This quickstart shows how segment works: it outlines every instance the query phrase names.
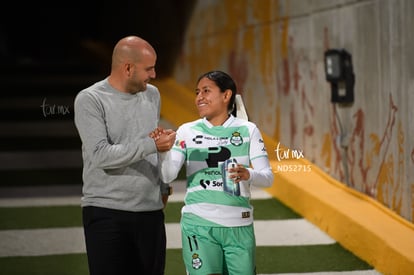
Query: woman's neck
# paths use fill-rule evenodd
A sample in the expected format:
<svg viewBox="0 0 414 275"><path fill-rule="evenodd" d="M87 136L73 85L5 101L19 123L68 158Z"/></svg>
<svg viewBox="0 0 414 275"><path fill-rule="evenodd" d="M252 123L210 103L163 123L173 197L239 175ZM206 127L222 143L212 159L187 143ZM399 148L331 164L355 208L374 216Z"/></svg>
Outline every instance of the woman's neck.
<svg viewBox="0 0 414 275"><path fill-rule="evenodd" d="M220 126L224 124L227 119L228 119L230 115L228 114L224 114L226 115L222 115L212 118L208 119L207 117L207 120L214 126Z"/></svg>

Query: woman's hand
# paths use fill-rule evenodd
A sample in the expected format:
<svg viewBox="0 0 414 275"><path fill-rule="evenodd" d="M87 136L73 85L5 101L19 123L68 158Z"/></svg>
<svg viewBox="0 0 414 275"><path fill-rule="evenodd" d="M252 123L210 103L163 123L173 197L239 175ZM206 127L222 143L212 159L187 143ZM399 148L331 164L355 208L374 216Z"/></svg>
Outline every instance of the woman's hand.
<svg viewBox="0 0 414 275"><path fill-rule="evenodd" d="M250 179L250 174L248 169L241 164L237 164L237 166L233 168L229 168L228 173L229 171L230 177L235 183L239 183L241 181Z"/></svg>

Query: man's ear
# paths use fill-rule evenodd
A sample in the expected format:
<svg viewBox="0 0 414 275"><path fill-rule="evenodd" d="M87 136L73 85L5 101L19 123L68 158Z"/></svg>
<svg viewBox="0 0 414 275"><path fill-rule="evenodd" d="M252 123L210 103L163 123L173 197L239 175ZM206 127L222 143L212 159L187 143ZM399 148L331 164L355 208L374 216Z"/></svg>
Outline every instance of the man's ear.
<svg viewBox="0 0 414 275"><path fill-rule="evenodd" d="M125 74L129 77L131 74L132 65L130 63L126 63L125 65L124 63L124 70Z"/></svg>

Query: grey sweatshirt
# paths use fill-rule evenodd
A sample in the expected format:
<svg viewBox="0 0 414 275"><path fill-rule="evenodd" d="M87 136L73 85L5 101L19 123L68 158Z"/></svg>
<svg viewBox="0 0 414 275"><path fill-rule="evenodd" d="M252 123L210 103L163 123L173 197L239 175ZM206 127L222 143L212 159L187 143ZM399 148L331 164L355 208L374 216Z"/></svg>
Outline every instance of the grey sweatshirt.
<svg viewBox="0 0 414 275"><path fill-rule="evenodd" d="M149 211L158 210L163 208L161 197L157 153L156 146L152 138L148 137L149 133L157 127L159 120L160 95L158 90L155 86L148 84L146 91L135 94L124 93L116 90L109 84L108 80L104 79L79 92L74 101L75 124L82 142L82 155L84 164L83 171L83 189L82 206L95 206L128 211Z"/></svg>

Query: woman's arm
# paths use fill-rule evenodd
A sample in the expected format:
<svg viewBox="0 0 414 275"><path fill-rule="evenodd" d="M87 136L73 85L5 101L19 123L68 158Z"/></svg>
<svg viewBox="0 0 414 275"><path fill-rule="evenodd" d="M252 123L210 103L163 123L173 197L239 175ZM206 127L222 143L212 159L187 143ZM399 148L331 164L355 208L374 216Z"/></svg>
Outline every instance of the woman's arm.
<svg viewBox="0 0 414 275"><path fill-rule="evenodd" d="M252 168L248 168L250 175L249 181L253 185L260 187L270 187L273 183L274 177L273 173L268 157L262 136L258 128L255 128L252 133L250 143L250 160Z"/></svg>
<svg viewBox="0 0 414 275"><path fill-rule="evenodd" d="M184 162L185 158L184 154L182 152L174 150L175 145L172 149L167 152L161 153L159 153L160 167L160 172L161 180L166 183L169 183L176 179L181 168Z"/></svg>
<svg viewBox="0 0 414 275"><path fill-rule="evenodd" d="M274 178L272 169L271 168L269 161L267 157L261 157L255 159L251 161L252 165L253 168L246 168L248 169L250 174L250 178L249 180L252 185L260 187L270 187L273 183Z"/></svg>

